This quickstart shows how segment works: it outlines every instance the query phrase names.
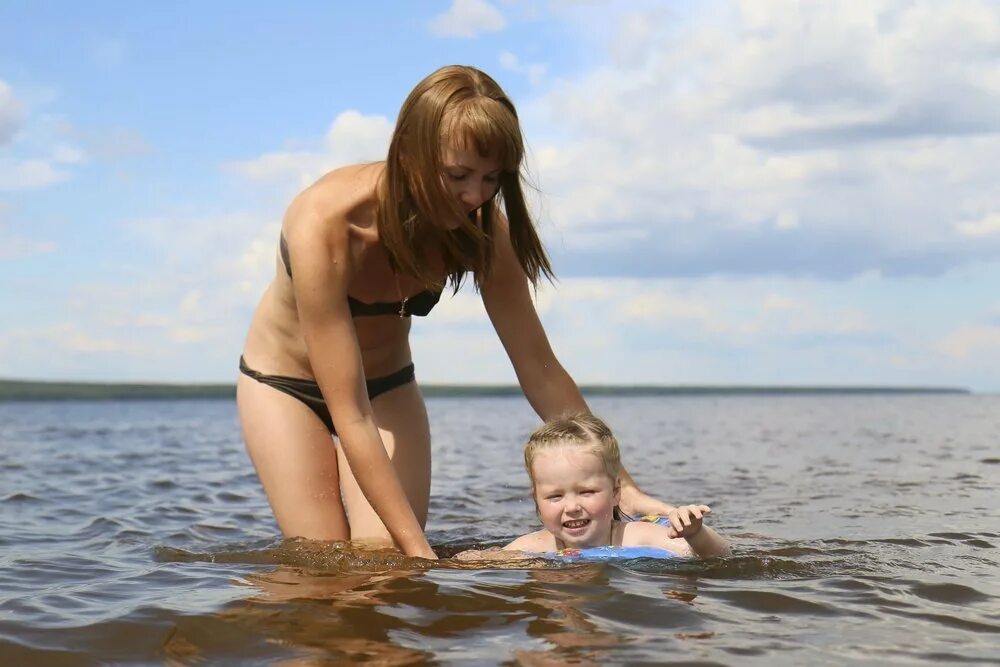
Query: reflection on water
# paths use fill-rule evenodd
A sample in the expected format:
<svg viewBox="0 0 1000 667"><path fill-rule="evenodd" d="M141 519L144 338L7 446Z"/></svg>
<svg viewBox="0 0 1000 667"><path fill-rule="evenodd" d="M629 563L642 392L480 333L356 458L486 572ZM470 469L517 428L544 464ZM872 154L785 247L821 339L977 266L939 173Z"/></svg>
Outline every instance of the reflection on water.
<svg viewBox="0 0 1000 667"><path fill-rule="evenodd" d="M593 406L620 432L626 463L642 484L669 500L711 503L713 525L735 543L733 557L705 562L644 560L572 565L535 560L489 570L446 558L470 547L496 546L536 525L519 456L519 442L536 422L522 400L506 399L438 400L429 402L436 443L429 536L443 560L433 563L346 544L280 539L241 443L232 404L222 401L0 405L0 665L47 665L120 662L166 664L460 664L585 665L679 662L771 665L987 662L1000 657L999 521L995 490L1000 482L1000 398L971 396L660 398L600 399Z"/></svg>

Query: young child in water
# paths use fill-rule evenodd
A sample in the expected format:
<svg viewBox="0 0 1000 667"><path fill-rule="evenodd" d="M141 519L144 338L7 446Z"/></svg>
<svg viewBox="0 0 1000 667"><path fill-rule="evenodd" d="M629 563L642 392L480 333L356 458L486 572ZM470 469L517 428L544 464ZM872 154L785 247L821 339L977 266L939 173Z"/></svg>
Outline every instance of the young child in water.
<svg viewBox="0 0 1000 667"><path fill-rule="evenodd" d="M587 413L549 421L531 435L524 451L525 465L532 482L532 494L543 529L517 538L503 550L538 553L597 547L654 547L681 556L713 557L727 555L729 551L726 541L704 523L704 516L712 511L705 505L689 505L677 507L667 515L669 526L646 521L617 521L617 507L620 489L619 474L621 467L618 443L606 423Z"/></svg>

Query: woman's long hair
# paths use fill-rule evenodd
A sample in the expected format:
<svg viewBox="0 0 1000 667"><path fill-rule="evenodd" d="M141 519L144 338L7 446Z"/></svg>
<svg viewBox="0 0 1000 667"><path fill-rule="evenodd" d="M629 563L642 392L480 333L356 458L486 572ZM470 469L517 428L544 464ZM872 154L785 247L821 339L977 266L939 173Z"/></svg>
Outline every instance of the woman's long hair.
<svg viewBox="0 0 1000 667"><path fill-rule="evenodd" d="M401 108L389 149L384 174L378 186L378 231L393 268L416 278L425 284L442 286L440 276L433 274L422 251L414 242L417 230L432 234L442 250L446 271L445 281L457 291L466 272L471 271L478 290L491 270L498 202L504 207L509 224L511 243L519 262L532 284L537 287L542 275L552 280L553 272L526 205L522 186L523 138L514 105L491 77L472 66L448 66L434 72L414 87ZM498 193L482 205L478 214L466 215L456 199L443 185L442 145L445 141L462 148L474 148L481 156L498 160L501 166Z"/></svg>

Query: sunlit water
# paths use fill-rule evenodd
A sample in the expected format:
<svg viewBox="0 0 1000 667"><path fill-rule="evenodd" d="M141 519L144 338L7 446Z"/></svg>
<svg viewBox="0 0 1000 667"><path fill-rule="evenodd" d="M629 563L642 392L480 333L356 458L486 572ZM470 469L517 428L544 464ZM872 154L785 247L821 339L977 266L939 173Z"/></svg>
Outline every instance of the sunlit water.
<svg viewBox="0 0 1000 667"><path fill-rule="evenodd" d="M232 401L0 403L0 664L200 663L545 664L851 664L992 663L1000 658L1000 396L888 396L595 398L590 403L620 434L627 466L645 488L672 502L705 502L713 506L712 525L736 545L733 557L716 562L630 562L485 571L444 559L433 566L388 552L363 552L338 544L282 542L241 442ZM521 398L429 400L435 455L429 538L445 557L473 545L495 545L537 526L520 458L521 442L537 421Z"/></svg>

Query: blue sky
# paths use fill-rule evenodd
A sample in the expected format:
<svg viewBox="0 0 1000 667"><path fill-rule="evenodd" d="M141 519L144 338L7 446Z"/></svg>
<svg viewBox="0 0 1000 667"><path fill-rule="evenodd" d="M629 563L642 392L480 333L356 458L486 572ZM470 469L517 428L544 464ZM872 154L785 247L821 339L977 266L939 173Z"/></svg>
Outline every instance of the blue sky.
<svg viewBox="0 0 1000 667"><path fill-rule="evenodd" d="M518 104L529 145L531 173L541 192L534 205L560 281L539 291L538 306L557 354L578 381L607 383L868 384L965 386L980 391L1000 391L1000 5L986 1L759 2L634 2L448 0L422 3L134 3L6 2L0 13L0 377L121 381L231 381L253 307L274 271L275 242L283 210L296 191L336 165L382 157L399 104L416 81L443 64L469 63L492 73ZM413 346L419 377L426 382L514 382L513 373L473 291L465 289L414 325Z"/></svg>

